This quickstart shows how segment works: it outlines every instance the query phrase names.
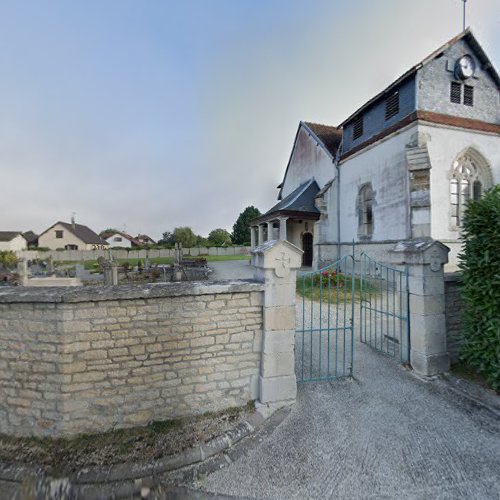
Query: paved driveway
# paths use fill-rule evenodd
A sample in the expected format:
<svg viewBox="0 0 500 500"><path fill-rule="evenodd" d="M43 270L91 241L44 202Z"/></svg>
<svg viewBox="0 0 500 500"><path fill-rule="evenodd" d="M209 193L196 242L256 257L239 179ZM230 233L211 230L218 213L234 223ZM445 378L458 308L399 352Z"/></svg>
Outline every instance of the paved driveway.
<svg viewBox="0 0 500 500"><path fill-rule="evenodd" d="M356 379L350 380L300 385L297 402L290 415L269 438L233 464L210 475L198 485L205 491L239 497L278 499L330 498L351 499L369 498L450 499L500 499L500 427L498 415L453 392L443 382L424 382L417 379L394 361L358 343L356 347Z"/></svg>

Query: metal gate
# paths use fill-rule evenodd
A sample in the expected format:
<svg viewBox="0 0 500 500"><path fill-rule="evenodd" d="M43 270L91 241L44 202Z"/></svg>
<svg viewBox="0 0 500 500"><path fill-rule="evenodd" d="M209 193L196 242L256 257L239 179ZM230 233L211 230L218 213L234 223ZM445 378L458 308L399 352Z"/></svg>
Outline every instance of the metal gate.
<svg viewBox="0 0 500 500"><path fill-rule="evenodd" d="M328 380L352 376L353 370L354 340L354 307L355 293L359 293L359 279L355 280L353 256L346 256L336 262L317 271L300 274L297 280L297 325L295 341L295 357L297 380L301 382Z"/></svg>
<svg viewBox="0 0 500 500"><path fill-rule="evenodd" d="M407 270L392 268L374 260L362 252L360 259L360 271L359 278L360 296L359 319L360 341L385 354L399 359L403 363L409 362L410 345L409 340L409 298L408 275Z"/></svg>

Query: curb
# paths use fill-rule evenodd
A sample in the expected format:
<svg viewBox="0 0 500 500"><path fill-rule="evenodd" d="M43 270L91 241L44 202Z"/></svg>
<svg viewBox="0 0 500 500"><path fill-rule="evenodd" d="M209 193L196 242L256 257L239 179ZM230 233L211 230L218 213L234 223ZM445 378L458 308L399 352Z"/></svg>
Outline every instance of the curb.
<svg viewBox="0 0 500 500"><path fill-rule="evenodd" d="M286 406L277 408L261 406L245 420L223 434L201 445L183 451L177 454L166 457L162 459L146 463L122 463L104 467L85 468L76 473L67 474L63 471L56 471L52 469L22 464L10 464L0 463L0 481L20 484L28 477L52 476L57 477L67 476L72 485L79 486L94 485L127 481L134 481L159 475L189 466L199 464L231 448L238 442L256 432L270 419L278 426L290 412L290 408Z"/></svg>
<svg viewBox="0 0 500 500"><path fill-rule="evenodd" d="M495 394L494 391L484 388L477 384L464 379L459 378L449 373L447 373L439 378L440 383L448 388L455 393L467 398L475 403L484 407L499 417L500 417L500 397Z"/></svg>

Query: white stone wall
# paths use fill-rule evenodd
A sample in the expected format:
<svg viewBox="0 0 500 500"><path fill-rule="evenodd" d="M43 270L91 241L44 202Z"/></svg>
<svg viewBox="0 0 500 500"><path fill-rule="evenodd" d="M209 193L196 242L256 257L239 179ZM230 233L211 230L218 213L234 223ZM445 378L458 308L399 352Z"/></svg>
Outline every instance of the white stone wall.
<svg viewBox="0 0 500 500"><path fill-rule="evenodd" d="M282 197L285 197L302 184L313 177L321 188L335 176L335 169L332 160L328 154L302 126L298 133L296 144L291 157L282 192Z"/></svg>
<svg viewBox="0 0 500 500"><path fill-rule="evenodd" d="M0 242L0 250L17 251L25 250L27 247L27 243L25 239L22 235L18 235L10 241L6 242Z"/></svg>
<svg viewBox="0 0 500 500"><path fill-rule="evenodd" d="M460 154L470 147L474 148L489 162L493 177L494 183L500 183L500 137L496 135L435 125L420 125L419 130L427 134L429 138L427 145L432 168L430 172L431 178L431 237L446 243L459 241L459 232L451 229L450 216L450 195L449 184L453 163ZM450 262L454 258L451 255Z"/></svg>
<svg viewBox="0 0 500 500"><path fill-rule="evenodd" d="M360 187L367 182L371 182L375 197L373 208L374 231L371 239L375 241L407 239L409 235L408 212L408 173L405 148L417 128L415 124L401 131L347 159L340 164L340 237L342 242L349 242L353 240L358 241L358 212L356 206L357 197ZM326 234L330 243L336 242L337 237L334 217L328 219ZM336 189L334 184L328 210L330 214L336 214Z"/></svg>

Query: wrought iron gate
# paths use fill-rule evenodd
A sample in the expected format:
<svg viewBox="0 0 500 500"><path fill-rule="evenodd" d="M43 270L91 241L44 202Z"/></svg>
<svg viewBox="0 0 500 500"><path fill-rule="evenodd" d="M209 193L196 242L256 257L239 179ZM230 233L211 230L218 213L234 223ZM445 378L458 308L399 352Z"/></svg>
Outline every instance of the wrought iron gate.
<svg viewBox="0 0 500 500"><path fill-rule="evenodd" d="M409 298L408 275L407 270L392 268L374 260L362 252L360 259L360 272L359 276L360 290L359 324L360 334L360 341L385 354L397 358L403 363L409 362Z"/></svg>
<svg viewBox="0 0 500 500"><path fill-rule="evenodd" d="M296 374L298 382L329 380L351 376L353 372L354 338L354 307L355 293L359 293L354 274L354 260L352 256L346 256L321 270L300 274L297 280L297 323L295 349Z"/></svg>

